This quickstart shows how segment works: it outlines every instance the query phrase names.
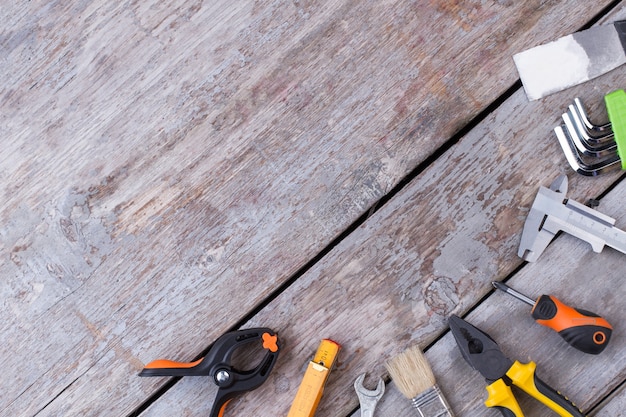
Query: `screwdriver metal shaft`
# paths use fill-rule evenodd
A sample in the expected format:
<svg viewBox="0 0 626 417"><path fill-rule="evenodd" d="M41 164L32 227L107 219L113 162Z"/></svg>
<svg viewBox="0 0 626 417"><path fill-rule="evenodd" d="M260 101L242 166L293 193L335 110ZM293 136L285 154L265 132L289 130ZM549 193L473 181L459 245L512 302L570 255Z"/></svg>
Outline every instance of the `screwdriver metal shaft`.
<svg viewBox="0 0 626 417"><path fill-rule="evenodd" d="M507 293L528 304L534 306L536 302L525 295L511 288L505 284L497 281L491 283L497 289Z"/></svg>

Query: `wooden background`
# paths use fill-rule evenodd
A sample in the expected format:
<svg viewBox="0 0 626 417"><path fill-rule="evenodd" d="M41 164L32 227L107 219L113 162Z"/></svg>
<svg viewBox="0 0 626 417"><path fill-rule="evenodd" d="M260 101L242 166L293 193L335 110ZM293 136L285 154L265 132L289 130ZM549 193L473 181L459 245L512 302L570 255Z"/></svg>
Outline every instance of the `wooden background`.
<svg viewBox="0 0 626 417"><path fill-rule="evenodd" d="M2 2L0 9L0 133L4 139L0 160L0 318L2 382L1 416L207 416L216 391L208 378L137 378L145 363L161 357L189 361L203 353L220 334L239 327L268 326L279 332L284 348L269 381L229 404L226 416L286 416L306 366L322 338L332 337L344 346L316 416L360 416L352 383L358 374L368 372L367 385L382 375L389 383L376 415L391 417L415 414L385 373L384 362L415 343L423 347L445 394L458 416L499 415L483 406L484 380L463 361L447 329L447 316L458 313L492 335L512 359L537 361L539 375L593 416L625 416L626 342L621 322L624 309L624 255L609 248L597 255L583 242L563 234L531 265L516 256L523 224L538 188L565 172L571 181L568 196L580 202L599 197L599 211L617 219L616 226L626 229L624 176L619 172L596 178L579 177L569 168L551 131L575 96L581 97L597 122L606 121L601 97L625 84L623 67L593 81L532 103L525 99L511 55L594 24L626 18L624 1L448 1L210 1L82 2ZM491 290L491 280L503 280L532 297L547 293L606 317L615 327L611 345L598 357L582 354L533 321L525 304ZM546 415L543 406L520 396L527 415Z"/></svg>

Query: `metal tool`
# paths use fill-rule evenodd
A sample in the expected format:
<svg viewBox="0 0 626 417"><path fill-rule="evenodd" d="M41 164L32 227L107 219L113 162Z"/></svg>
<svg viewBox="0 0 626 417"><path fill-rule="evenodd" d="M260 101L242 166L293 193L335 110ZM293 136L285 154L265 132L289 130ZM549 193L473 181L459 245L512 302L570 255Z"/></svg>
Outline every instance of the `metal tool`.
<svg viewBox="0 0 626 417"><path fill-rule="evenodd" d="M500 282L495 281L491 284L497 289L506 293L532 306L531 315L538 323L555 331L571 346L583 352L593 354L599 354L606 348L612 334L612 326L603 318L589 311L568 306L555 297L548 295L542 295L535 301L504 284Z"/></svg>
<svg viewBox="0 0 626 417"><path fill-rule="evenodd" d="M576 98L573 104L568 107L568 111L562 115L563 124L554 129L556 136L569 164L577 173L588 176L598 175L621 165L622 169L626 169L626 93L622 90L618 90L605 96L605 101L611 122L604 125L596 125L590 122L580 99Z"/></svg>
<svg viewBox="0 0 626 417"><path fill-rule="evenodd" d="M611 133L612 132L610 123L599 125L593 124L590 120L586 110L580 98L575 98L574 103L574 109L577 115L583 123L586 131L592 136L601 136L607 133Z"/></svg>
<svg viewBox="0 0 626 417"><path fill-rule="evenodd" d="M535 100L556 92L590 80L618 67L626 62L626 21L618 21L613 23L594 27L574 33L543 45L535 47L514 55L513 59L518 70L525 91L529 100Z"/></svg>
<svg viewBox="0 0 626 417"><path fill-rule="evenodd" d="M138 375L142 377L165 376L210 376L215 384L219 387L211 412L210 417L222 417L228 403L239 394L256 389L266 381L277 359L279 352L279 342L276 333L268 328L254 328L226 333L217 339L207 355L202 359L189 363L176 362L168 360L157 360L150 363ZM231 365L231 359L234 352L241 347L256 342L265 352L263 359L254 369L242 371L235 368Z"/></svg>
<svg viewBox="0 0 626 417"><path fill-rule="evenodd" d="M568 137L563 128L563 126L557 126L554 130L556 136L569 164L573 170L579 174L587 176L596 176L620 166L621 162L619 156L613 156L599 162L591 162L585 161L578 151L572 139Z"/></svg>
<svg viewBox="0 0 626 417"><path fill-rule="evenodd" d="M355 390L359 399L361 413L361 417L374 417L374 411L378 402L383 396L385 389L385 384L383 379L379 378L376 390L369 390L365 388L363 384L366 374L364 373L357 377L354 383Z"/></svg>
<svg viewBox="0 0 626 417"><path fill-rule="evenodd" d="M561 115L570 139L572 140L577 149L582 155L600 158L616 155L617 148L612 131L604 135L596 137L592 137L584 128L581 121L575 111L572 110L573 105L571 105L569 111Z"/></svg>
<svg viewBox="0 0 626 417"><path fill-rule="evenodd" d="M592 147L607 144L616 145L613 132L610 123L603 125L596 125L592 124L588 125L589 121L579 98L576 98L574 104L571 104L568 108L568 114L573 122L575 127L575 131L580 135L583 140L587 145ZM583 112L581 114L581 107Z"/></svg>
<svg viewBox="0 0 626 417"><path fill-rule="evenodd" d="M513 361L505 356L497 344L490 336L459 317L452 315L449 320L449 326L463 357L470 366L479 372L489 384L486 388L489 394L485 404L488 408L496 408L506 417L525 417L511 389L511 384L516 386L558 414L563 417L584 417L583 413L569 400L537 377L535 373L536 365L533 361L523 364L518 361Z"/></svg>
<svg viewBox="0 0 626 417"><path fill-rule="evenodd" d="M534 262L541 254L559 231L563 231L590 243L594 252L600 253L605 245L609 246L621 252L626 254L626 232L614 227L616 220L584 205L565 197L567 190L568 183L566 175L561 175L551 184L550 188L540 187L526 220L523 230L518 255L528 262Z"/></svg>

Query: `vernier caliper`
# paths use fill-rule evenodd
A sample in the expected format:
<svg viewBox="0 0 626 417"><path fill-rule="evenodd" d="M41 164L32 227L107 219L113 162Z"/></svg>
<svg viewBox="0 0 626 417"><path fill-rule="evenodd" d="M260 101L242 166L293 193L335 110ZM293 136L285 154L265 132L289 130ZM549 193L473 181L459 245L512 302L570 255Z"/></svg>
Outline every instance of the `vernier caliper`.
<svg viewBox="0 0 626 417"><path fill-rule="evenodd" d="M626 233L614 226L616 220L575 201L567 199L565 195L567 191L568 181L566 175L561 175L551 184L550 188L540 187L524 226L518 256L529 262L535 262L558 232L562 231L584 240L590 243L594 252L599 253L607 245L621 252L626 254Z"/></svg>

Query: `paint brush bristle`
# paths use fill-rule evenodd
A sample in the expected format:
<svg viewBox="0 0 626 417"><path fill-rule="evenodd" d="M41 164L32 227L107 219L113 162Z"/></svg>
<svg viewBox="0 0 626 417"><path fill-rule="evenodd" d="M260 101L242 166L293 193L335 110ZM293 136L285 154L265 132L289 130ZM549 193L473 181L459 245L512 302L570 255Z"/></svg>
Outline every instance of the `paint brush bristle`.
<svg viewBox="0 0 626 417"><path fill-rule="evenodd" d="M421 417L454 417L451 408L437 384L431 367L419 346L413 346L386 363L386 367L392 379L399 390L404 396L411 400L412 406L419 411Z"/></svg>
<svg viewBox="0 0 626 417"><path fill-rule="evenodd" d="M403 395L410 399L414 398L419 394L435 385L435 378L430 365L419 346L414 346L390 360L386 365L388 371L395 384Z"/></svg>

